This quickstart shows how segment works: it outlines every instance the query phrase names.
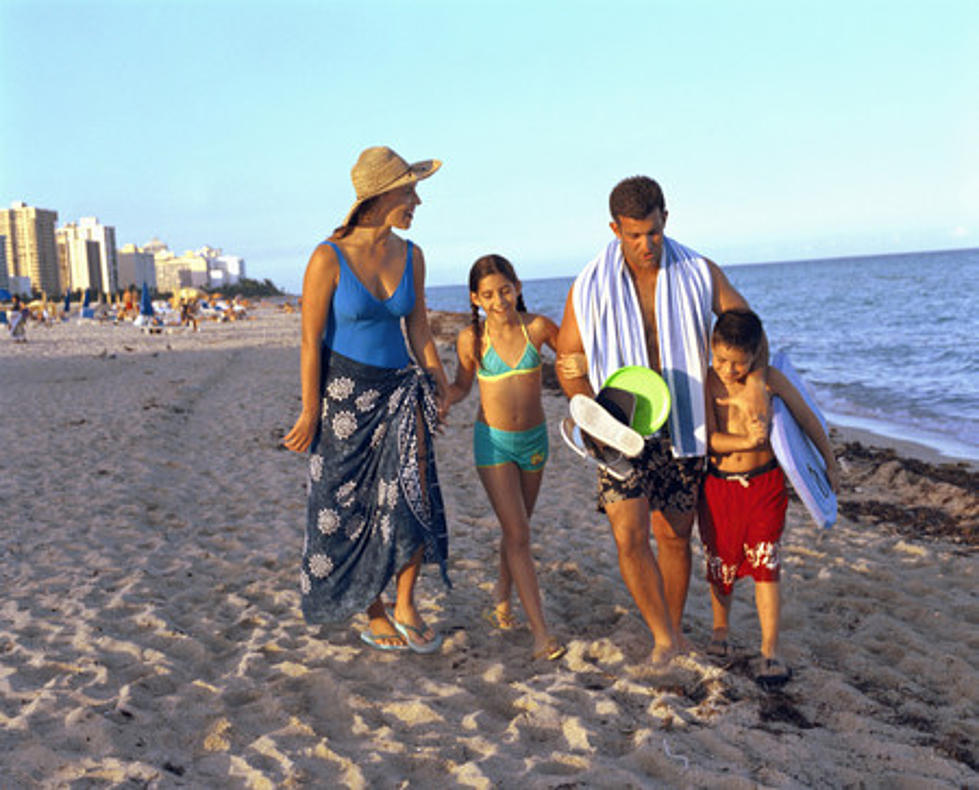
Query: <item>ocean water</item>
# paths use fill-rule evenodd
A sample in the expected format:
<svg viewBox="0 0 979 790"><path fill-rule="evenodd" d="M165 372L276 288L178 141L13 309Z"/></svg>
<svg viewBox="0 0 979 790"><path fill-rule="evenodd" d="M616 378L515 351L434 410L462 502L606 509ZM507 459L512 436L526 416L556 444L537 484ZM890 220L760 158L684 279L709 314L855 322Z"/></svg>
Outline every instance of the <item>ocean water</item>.
<svg viewBox="0 0 979 790"><path fill-rule="evenodd" d="M979 249L969 249L724 267L726 275L763 319L772 350L785 349L830 421L924 444L948 455L979 460L979 298L975 295L979 276ZM528 309L560 321L573 276L525 281L524 294ZM432 309L468 311L468 289L463 285L429 287L426 300Z"/></svg>

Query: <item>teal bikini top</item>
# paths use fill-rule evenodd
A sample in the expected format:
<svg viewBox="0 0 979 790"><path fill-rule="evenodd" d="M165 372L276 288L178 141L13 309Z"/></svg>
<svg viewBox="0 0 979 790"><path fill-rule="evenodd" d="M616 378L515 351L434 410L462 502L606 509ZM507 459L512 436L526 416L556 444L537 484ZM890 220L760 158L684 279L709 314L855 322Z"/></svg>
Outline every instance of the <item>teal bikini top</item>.
<svg viewBox="0 0 979 790"><path fill-rule="evenodd" d="M538 351L530 339L522 319L521 326L526 342L523 354L515 366L511 368L498 354L493 347L489 333L488 324L484 326L489 347L481 359L481 364L477 369L477 377L482 381L498 380L509 376L535 372L541 368L541 358Z"/></svg>

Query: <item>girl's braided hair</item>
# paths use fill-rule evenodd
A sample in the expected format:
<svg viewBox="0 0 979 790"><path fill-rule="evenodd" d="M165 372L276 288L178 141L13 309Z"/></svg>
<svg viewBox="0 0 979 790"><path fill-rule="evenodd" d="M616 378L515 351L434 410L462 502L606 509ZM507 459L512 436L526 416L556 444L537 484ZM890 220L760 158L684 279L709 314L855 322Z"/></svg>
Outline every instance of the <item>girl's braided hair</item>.
<svg viewBox="0 0 979 790"><path fill-rule="evenodd" d="M516 286L520 282L511 263L501 255L489 254L477 259L470 269L469 276L469 289L472 294L478 294L479 284L484 277L493 274L500 274ZM475 303L471 303L471 322L474 334L474 346L478 364L482 367L481 340L482 329L479 319L479 308ZM522 294L518 294L516 308L520 312L527 312Z"/></svg>

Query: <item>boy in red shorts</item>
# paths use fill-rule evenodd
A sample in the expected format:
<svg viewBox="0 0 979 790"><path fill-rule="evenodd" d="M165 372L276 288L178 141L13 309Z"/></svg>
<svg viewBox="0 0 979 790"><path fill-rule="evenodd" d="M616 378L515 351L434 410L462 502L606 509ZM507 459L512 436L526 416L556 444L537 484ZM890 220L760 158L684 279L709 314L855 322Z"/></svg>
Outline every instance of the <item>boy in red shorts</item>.
<svg viewBox="0 0 979 790"><path fill-rule="evenodd" d="M707 579L712 588L713 632L707 653L724 658L731 651L727 642L734 581L743 576L752 576L755 581L755 596L761 631L761 659L755 680L763 686L776 687L790 680L791 670L778 655L780 603L779 596L780 541L784 525L787 500L784 474L778 465L769 442L770 397L779 396L826 460L828 478L835 492L839 487L839 470L828 439L820 423L796 389L777 368L767 368L766 414L753 413L745 404L760 402L747 376L762 346L762 323L750 309L725 311L718 318L711 336L712 360L706 383L709 463L699 507L699 526L707 561Z"/></svg>

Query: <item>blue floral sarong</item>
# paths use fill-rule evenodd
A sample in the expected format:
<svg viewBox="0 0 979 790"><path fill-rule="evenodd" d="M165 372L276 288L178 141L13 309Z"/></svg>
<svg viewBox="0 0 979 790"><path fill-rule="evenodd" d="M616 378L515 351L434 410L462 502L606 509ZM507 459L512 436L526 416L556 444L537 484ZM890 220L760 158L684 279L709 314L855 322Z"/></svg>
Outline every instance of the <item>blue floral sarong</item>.
<svg viewBox="0 0 979 790"><path fill-rule="evenodd" d="M423 563L438 563L444 583L451 587L446 570L448 540L444 509L437 477L432 436L438 420L434 384L430 376L414 365L399 369L374 367L324 348L321 422L309 455L307 523L300 578L303 614L308 623L336 623L366 609L383 591L391 579L423 546ZM425 444L423 473L419 466L419 434Z"/></svg>

